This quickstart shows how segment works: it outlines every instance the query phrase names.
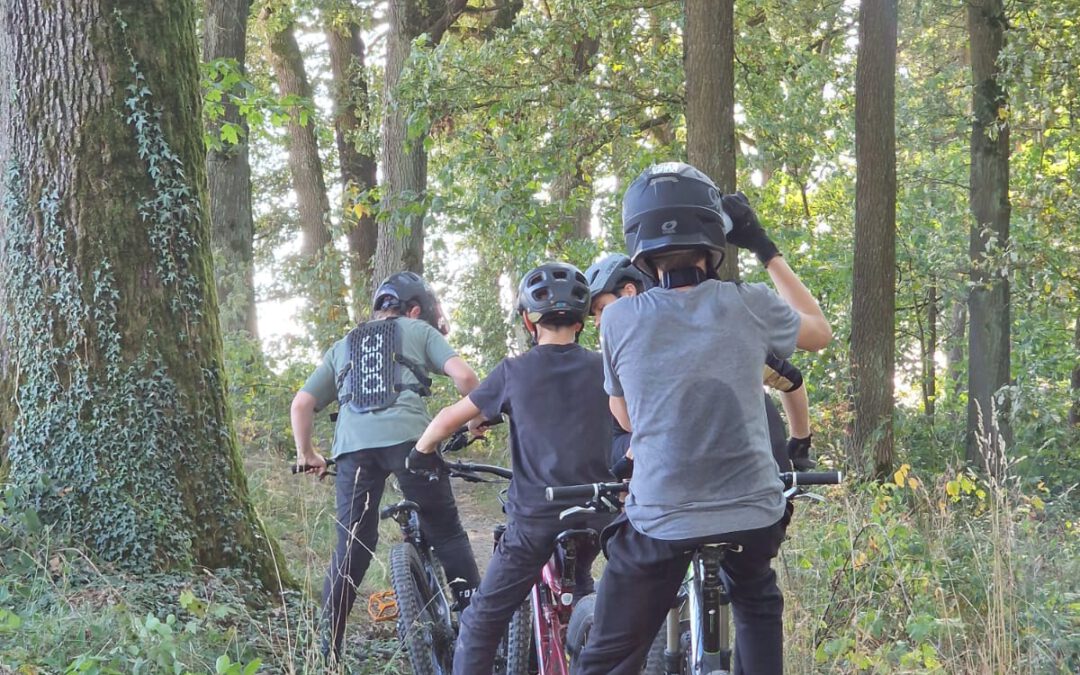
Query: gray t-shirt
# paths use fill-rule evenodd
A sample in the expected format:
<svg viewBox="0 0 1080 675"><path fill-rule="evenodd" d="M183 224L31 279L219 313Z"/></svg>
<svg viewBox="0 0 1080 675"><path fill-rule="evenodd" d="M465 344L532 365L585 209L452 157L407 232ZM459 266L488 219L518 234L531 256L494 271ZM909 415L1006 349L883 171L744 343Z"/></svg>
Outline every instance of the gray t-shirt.
<svg viewBox="0 0 1080 675"><path fill-rule="evenodd" d="M361 413L356 412L346 405L341 406L336 424L332 453L335 458L347 453L363 449L385 447L419 439L431 419L423 399L414 391L406 390L401 392L393 405L383 410ZM443 366L456 353L440 333L424 321L402 317L397 319L401 332L401 351L404 356L430 373L444 374ZM322 362L308 378L301 389L316 397L316 410L321 410L347 393L348 377L339 382L339 376L349 363L349 351L347 337L335 343L326 353ZM418 384L418 380L408 368L402 368L403 384Z"/></svg>
<svg viewBox="0 0 1080 675"><path fill-rule="evenodd" d="M635 469L625 510L631 523L641 533L658 539L673 540L767 527L782 517L785 506L777 470L770 447L761 382L763 364L769 351L785 359L793 353L801 317L765 284L746 284L709 280L685 292L658 288L634 297L624 297L605 308L601 334L607 394L625 397L633 430Z"/></svg>

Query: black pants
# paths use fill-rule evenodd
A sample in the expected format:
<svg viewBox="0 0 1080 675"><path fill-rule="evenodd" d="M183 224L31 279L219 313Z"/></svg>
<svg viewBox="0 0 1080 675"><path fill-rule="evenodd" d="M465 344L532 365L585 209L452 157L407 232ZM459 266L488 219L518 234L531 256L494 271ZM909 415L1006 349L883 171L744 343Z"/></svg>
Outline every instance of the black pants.
<svg viewBox="0 0 1080 675"><path fill-rule="evenodd" d="M389 447L366 449L343 455L337 459L338 474L335 480L338 542L323 587L323 620L330 629L334 654L339 657L347 618L356 598L356 590L366 573L378 540L379 508L387 477L394 473L405 497L419 505L421 531L434 549L456 593L471 590L479 584L479 574L468 537L461 524L448 477L433 482L405 471L405 459L414 442L410 441Z"/></svg>
<svg viewBox="0 0 1080 675"><path fill-rule="evenodd" d="M782 623L783 601L770 560L777 555L790 516L786 514L781 520L768 527L700 538L672 541L655 539L637 532L622 514L605 533L605 550L609 561L599 586L594 625L575 675L638 675L645 661L650 644L663 622L684 577L695 547L703 543L727 542L741 544L744 549L739 553L727 553L723 565L728 581L736 630L735 674L782 675Z"/></svg>
<svg viewBox="0 0 1080 675"><path fill-rule="evenodd" d="M549 521L511 521L501 538L479 587L461 618L459 635L455 651L454 675L486 675L492 672L499 642L512 615L527 597L532 586L539 580L541 570L555 549L555 539L560 532L569 529L591 527L599 531L612 519L608 513L560 521L553 519ZM575 581L575 597L582 597L592 591L591 565L599 553L599 547L588 550L578 548Z"/></svg>

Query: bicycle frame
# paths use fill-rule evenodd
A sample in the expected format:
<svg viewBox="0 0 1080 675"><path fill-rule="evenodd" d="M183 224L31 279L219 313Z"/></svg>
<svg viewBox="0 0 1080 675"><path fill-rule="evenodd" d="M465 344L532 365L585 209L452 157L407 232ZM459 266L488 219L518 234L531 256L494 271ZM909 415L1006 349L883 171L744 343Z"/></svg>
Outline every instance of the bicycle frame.
<svg viewBox="0 0 1080 675"><path fill-rule="evenodd" d="M541 572L541 581L533 586L530 593L533 612L534 646L537 658L538 672L542 675L569 675L569 670L566 657L565 640L565 633L572 609L574 583L572 573L567 585L566 574L560 575L557 568L556 552L545 564Z"/></svg>

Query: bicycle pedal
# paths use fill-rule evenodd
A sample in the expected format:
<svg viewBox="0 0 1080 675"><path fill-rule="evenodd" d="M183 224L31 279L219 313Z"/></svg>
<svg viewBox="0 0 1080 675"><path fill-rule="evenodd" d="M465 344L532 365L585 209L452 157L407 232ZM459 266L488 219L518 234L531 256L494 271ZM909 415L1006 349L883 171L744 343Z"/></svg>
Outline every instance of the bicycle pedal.
<svg viewBox="0 0 1080 675"><path fill-rule="evenodd" d="M373 593L369 596L367 609L370 617L373 621L378 622L395 621L399 615L399 609L395 594L393 590L385 590L379 592Z"/></svg>

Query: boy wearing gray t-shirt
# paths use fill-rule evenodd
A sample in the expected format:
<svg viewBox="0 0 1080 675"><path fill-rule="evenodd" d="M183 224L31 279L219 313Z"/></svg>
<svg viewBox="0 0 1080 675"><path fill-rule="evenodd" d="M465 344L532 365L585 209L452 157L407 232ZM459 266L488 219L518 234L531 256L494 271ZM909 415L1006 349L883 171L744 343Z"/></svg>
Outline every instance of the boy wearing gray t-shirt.
<svg viewBox="0 0 1080 675"><path fill-rule="evenodd" d="M768 352L787 358L796 347L818 351L831 340L831 331L815 300L783 260L741 194L723 197L709 178L687 164L667 163L649 168L626 190L622 224L633 263L659 280L659 289L614 302L605 309L602 336L606 386L613 415L634 435L635 468L625 512L605 533L608 564L600 587L593 630L582 656L580 674L637 673L682 580L694 549L704 543L725 542L741 545L741 551L728 553L724 565L729 581L736 628L735 672L769 675L782 673L782 597L770 564L784 536L788 515L769 442L761 385L761 366ZM779 295L763 284L724 283L715 279L726 241L754 251L767 269Z"/></svg>

